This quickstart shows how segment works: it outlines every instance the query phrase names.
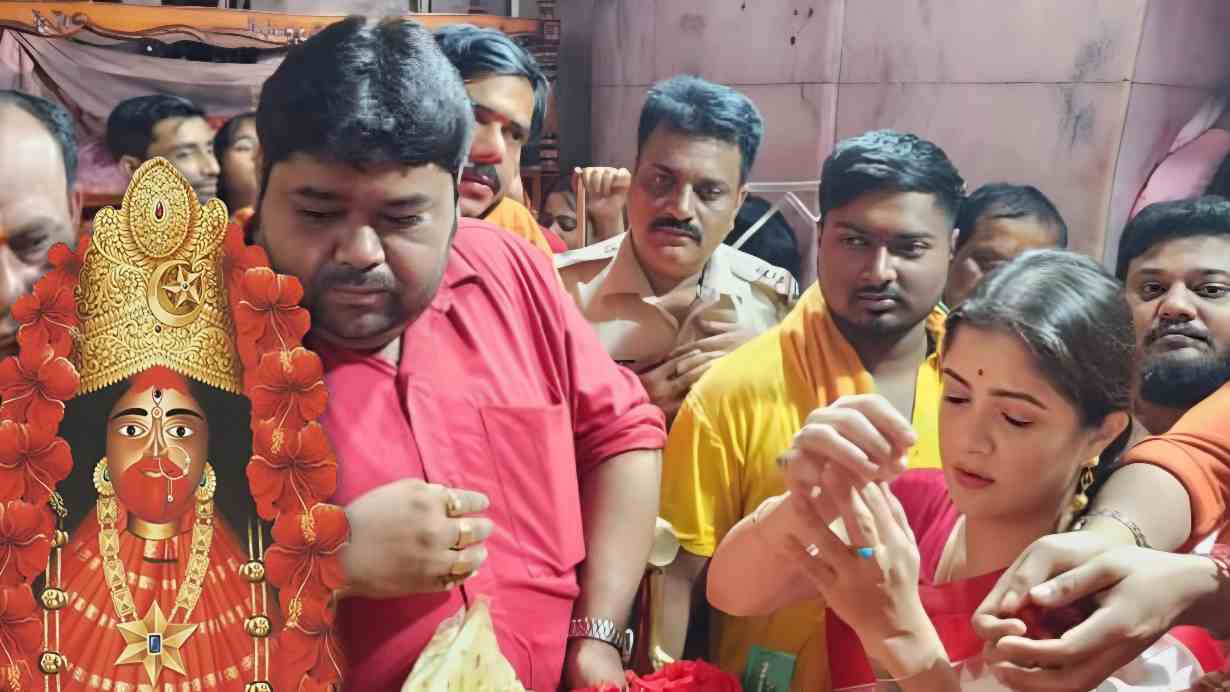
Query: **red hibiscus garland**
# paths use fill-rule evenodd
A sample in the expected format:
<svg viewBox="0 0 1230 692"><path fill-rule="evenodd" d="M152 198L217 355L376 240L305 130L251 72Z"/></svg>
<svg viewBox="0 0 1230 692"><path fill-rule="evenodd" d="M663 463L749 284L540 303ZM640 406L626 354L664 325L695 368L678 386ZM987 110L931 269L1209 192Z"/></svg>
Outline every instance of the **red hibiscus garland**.
<svg viewBox="0 0 1230 692"><path fill-rule="evenodd" d="M236 348L243 366L244 392L253 402L254 454L248 473L251 492L262 518L273 522L274 542L264 555L269 582L280 588L283 627L271 667L281 689L329 691L339 687L344 663L334 630L335 592L344 586L339 553L350 532L343 509L324 502L336 488L336 459L317 420L324 412L327 398L320 359L301 345L311 319L299 304L304 292L297 278L274 273L262 248L245 245L241 226L232 224L226 234L222 269L236 326ZM71 449L57 434L64 415L64 402L74 396L80 379L70 360L77 323L74 293L90 240L88 235L81 238L75 251L59 243L48 252L52 270L14 305L20 352L0 362L0 691L32 688L42 644L42 617L29 585L46 566L54 532L54 516L47 502L55 488L72 471Z"/></svg>

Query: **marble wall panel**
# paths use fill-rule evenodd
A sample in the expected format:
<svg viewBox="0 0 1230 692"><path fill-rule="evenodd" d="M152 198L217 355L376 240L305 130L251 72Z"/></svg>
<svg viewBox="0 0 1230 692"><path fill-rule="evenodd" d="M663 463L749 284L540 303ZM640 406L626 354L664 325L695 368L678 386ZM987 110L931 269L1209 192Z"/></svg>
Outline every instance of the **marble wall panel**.
<svg viewBox="0 0 1230 692"><path fill-rule="evenodd" d="M1223 86L1230 82L1230 3L1225 0L1151 0L1145 20L1134 77L1135 82L1189 86Z"/></svg>
<svg viewBox="0 0 1230 692"><path fill-rule="evenodd" d="M837 81L845 0L727 0L719 3L708 0L620 0L601 3L595 19L595 59L593 67L594 85L648 85L654 81L685 72L732 85L832 82Z"/></svg>
<svg viewBox="0 0 1230 692"><path fill-rule="evenodd" d="M1146 0L1031 0L1027 2L988 2L984 0L894 0L847 3L841 82L889 83L894 82L1110 82L1131 78Z"/></svg>
<svg viewBox="0 0 1230 692"><path fill-rule="evenodd" d="M1071 248L1099 258L1102 252L1107 219L1107 207L1130 88L1128 83L1116 84L843 84L839 86L836 135L839 139L874 128L891 127L918 133L943 147L965 177L970 191L983 183L1001 180L1035 185L1052 198L1069 224Z"/></svg>
<svg viewBox="0 0 1230 692"><path fill-rule="evenodd" d="M1135 84L1132 88L1109 205L1107 236L1103 256L1109 266L1113 266L1117 253L1118 239L1139 194L1154 169L1167 154L1176 136L1213 92L1202 88L1165 85Z"/></svg>

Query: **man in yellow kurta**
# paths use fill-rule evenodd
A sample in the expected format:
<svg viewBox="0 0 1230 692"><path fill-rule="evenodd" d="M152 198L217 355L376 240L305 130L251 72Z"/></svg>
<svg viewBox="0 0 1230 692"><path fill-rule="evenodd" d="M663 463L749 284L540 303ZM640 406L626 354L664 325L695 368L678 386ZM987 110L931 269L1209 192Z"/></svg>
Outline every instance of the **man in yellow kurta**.
<svg viewBox="0 0 1230 692"><path fill-rule="evenodd" d="M954 221L963 195L964 181L940 148L916 136L879 130L841 142L824 164L820 189L819 278L783 322L716 363L689 393L674 423L665 452L661 515L674 525L684 551L669 569L663 635L670 654L680 655L694 587L704 592L700 574L726 532L764 500L786 490L776 461L812 411L846 395L878 391L912 420L919 439L908 455L910 467L938 467L937 417L940 399L940 380L935 352L943 317L935 308L942 295L954 240ZM812 602L758 618L737 618L711 613L710 657L729 672L745 676L745 689L767 689L766 682L810 692L829 688L822 603Z"/></svg>

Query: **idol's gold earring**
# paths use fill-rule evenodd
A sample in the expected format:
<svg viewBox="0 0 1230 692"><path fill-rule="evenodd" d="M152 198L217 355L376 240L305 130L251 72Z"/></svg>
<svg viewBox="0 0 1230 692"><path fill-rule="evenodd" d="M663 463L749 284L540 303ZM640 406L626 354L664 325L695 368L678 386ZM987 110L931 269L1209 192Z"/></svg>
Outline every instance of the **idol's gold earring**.
<svg viewBox="0 0 1230 692"><path fill-rule="evenodd" d="M1071 507L1072 511L1078 513L1084 510L1089 504L1089 499L1087 493L1088 489L1094 483L1094 469L1097 465L1097 460L1095 459L1086 464L1083 468L1078 479L1077 491L1072 500Z"/></svg>
<svg viewBox="0 0 1230 692"><path fill-rule="evenodd" d="M103 457L96 465L93 475L93 482L99 496L107 498L114 496L114 488L109 471L107 458Z"/></svg>
<svg viewBox="0 0 1230 692"><path fill-rule="evenodd" d="M216 475L211 465L207 461L203 469L201 479L196 490L196 499L198 503L207 503L212 501L216 492L217 484Z"/></svg>

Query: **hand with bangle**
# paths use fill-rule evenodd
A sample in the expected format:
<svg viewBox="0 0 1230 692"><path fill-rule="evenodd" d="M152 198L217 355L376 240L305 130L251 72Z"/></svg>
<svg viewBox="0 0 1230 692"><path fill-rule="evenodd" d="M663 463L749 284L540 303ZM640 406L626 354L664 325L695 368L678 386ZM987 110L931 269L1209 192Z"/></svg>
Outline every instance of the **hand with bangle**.
<svg viewBox="0 0 1230 692"><path fill-rule="evenodd" d="M1099 608L1091 616L1065 633L1062 639L1034 640L1023 637L1024 625L1019 623L1016 634L990 639L988 653L996 677L1003 683L1019 691L1065 688L1093 689L1112 672L1127 664L1175 625L1184 624L1207 628L1215 638L1227 637L1230 624L1225 614L1230 611L1230 548L1218 546L1212 555L1173 554L1134 546L1122 546L1106 550L1089 559L1078 562L1067 571L1026 591L1021 597L1045 609L1060 608L1097 593ZM986 627L986 613L975 615L975 628ZM1078 657L1084 664L1075 670L1062 664ZM1035 662L1032 668L1023 668L1012 662L1025 660Z"/></svg>

